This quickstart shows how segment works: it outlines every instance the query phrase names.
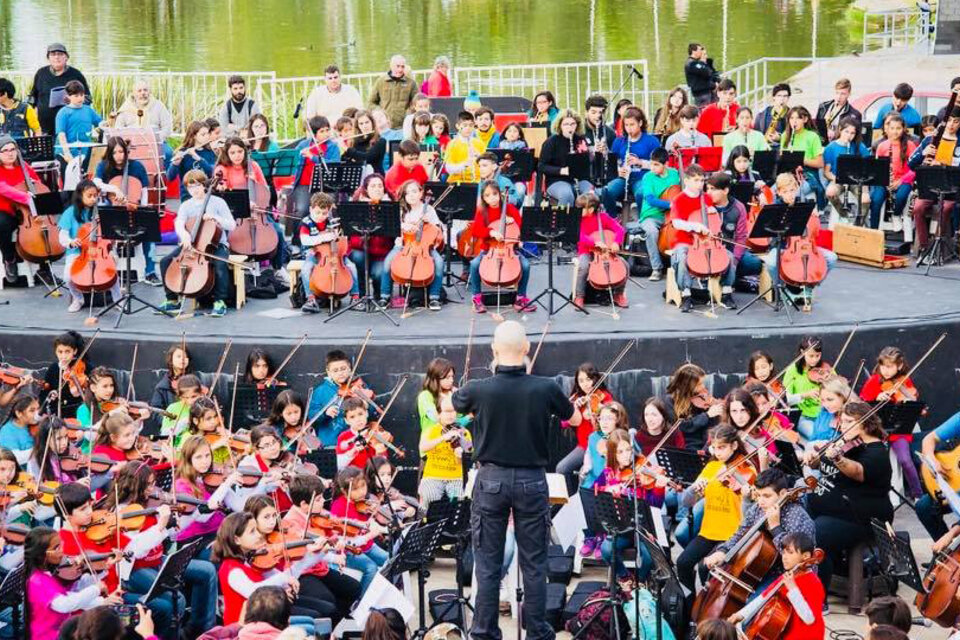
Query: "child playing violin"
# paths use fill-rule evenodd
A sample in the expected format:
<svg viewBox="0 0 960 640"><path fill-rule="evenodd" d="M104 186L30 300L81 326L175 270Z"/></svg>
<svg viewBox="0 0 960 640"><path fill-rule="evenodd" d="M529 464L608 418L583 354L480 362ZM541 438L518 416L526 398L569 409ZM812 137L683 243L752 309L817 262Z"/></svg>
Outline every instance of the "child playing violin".
<svg viewBox="0 0 960 640"><path fill-rule="evenodd" d="M28 461L35 442L31 432L30 428L37 423L40 405L37 399L28 393L24 393L13 402L9 420L0 429L0 446L12 452L18 462L25 465Z"/></svg>
<svg viewBox="0 0 960 640"><path fill-rule="evenodd" d="M747 452L752 454L756 448L762 449L751 460L761 471L767 468L770 460L769 454L776 454L776 448L771 437L760 420L761 414L751 394L745 388L741 387L732 390L724 399L723 405L724 411L722 422L736 428Z"/></svg>
<svg viewBox="0 0 960 640"><path fill-rule="evenodd" d="M556 472L563 475L572 474L583 466L585 454L591 434L598 430L597 415L601 407L614 400L603 382L597 385L601 378L601 374L593 363L585 362L578 367L574 375L574 387L571 400L578 407L583 419L576 427L576 447L557 464ZM561 428L570 428L569 421L561 421Z"/></svg>
<svg viewBox="0 0 960 640"><path fill-rule="evenodd" d="M598 429L589 436L587 446L579 476L580 480L580 494L588 525L584 532L584 541L580 550L581 556L588 557L592 555L599 560L601 554L601 545L604 539L602 533L593 531L589 525L593 520L593 488L606 466L607 440L616 429L627 430L629 426L627 413L623 406L613 400L602 406L597 412Z"/></svg>
<svg viewBox="0 0 960 640"><path fill-rule="evenodd" d="M67 556L79 556L85 553L102 553L124 555L128 554L135 560L146 557L166 539L171 514L170 507L165 505L158 506L156 524L132 539L122 531L110 534L106 538L93 540L88 533L93 524L93 501L89 488L77 482L59 486L57 493L57 509L64 522L61 532L63 554ZM155 597L146 603L150 609L161 637L168 637L172 615L172 603L169 598ZM105 582L108 594L116 592L120 584L117 564L112 564L107 571ZM146 592L133 589L131 585L125 585L123 601L129 603L137 602Z"/></svg>
<svg viewBox="0 0 960 640"><path fill-rule="evenodd" d="M256 470L264 474L261 483L267 483L279 481L279 486L270 485L268 490L261 485L260 490L269 492L273 497L281 513L285 513L292 504L285 488L284 482L280 479L284 471L280 466L286 457L281 442L281 437L273 427L268 425L258 425L251 430L250 435L251 445L254 453L246 456L238 463L237 468Z"/></svg>
<svg viewBox="0 0 960 640"><path fill-rule="evenodd" d="M663 506L667 481L665 477L657 477L652 486L645 485L646 479L643 475L634 482L635 456L632 442L628 432L618 428L609 434L606 444L606 465L593 485L595 493L601 491L615 495L643 500L650 506L658 508ZM616 536L618 560L614 570L619 579L625 579L628 575L619 553L634 546L635 540L633 535ZM645 580L652 565L652 560L642 544L638 554L640 561L636 577L640 580ZM608 563L612 562L614 540L606 537L600 547L602 558Z"/></svg>
<svg viewBox="0 0 960 640"><path fill-rule="evenodd" d="M783 384L786 390L786 401L789 406L798 408L802 414L797 424L797 431L804 437L809 439L812 433L813 423L819 413L820 405L819 393L821 384L811 379L811 370L815 369L819 372L822 368L822 342L819 337L811 336L804 336L797 350L804 356L792 366L788 368L783 377Z"/></svg>
<svg viewBox="0 0 960 640"><path fill-rule="evenodd" d="M214 469L212 449L208 441L201 435L189 435L184 439L179 450L174 491L177 495L184 495L205 500L209 509L209 513L202 513L198 510L188 516L181 516L181 527L177 537L178 543L183 544L200 537L208 537L214 535L228 512L242 511L246 495L237 490L240 475L235 471L224 475L220 484L211 491L211 487L204 480L206 474ZM209 558L209 550L201 552L200 557Z"/></svg>
<svg viewBox="0 0 960 640"><path fill-rule="evenodd" d="M98 366L88 373L89 385L83 394L84 402L77 409L76 417L79 423L84 426L91 426L99 422L106 413L102 407L102 403L118 403L117 387L116 378L113 371L103 366Z"/></svg>
<svg viewBox="0 0 960 640"><path fill-rule="evenodd" d="M78 449L71 450L71 444L67 429L62 420L55 415L48 415L41 419L38 427L34 445L27 463L27 471L41 483L48 481L63 483L76 481L81 474L79 468L75 471L66 471L62 461L69 456L73 456L73 462L79 464ZM52 511L45 517L36 516L38 520L46 520L53 517Z"/></svg>
<svg viewBox="0 0 960 640"><path fill-rule="evenodd" d="M605 212L600 211L600 200L594 192L579 194L574 205L582 210L579 238L577 249L578 253L574 304L580 307L584 305L585 294L588 281L590 264L595 250L610 252L616 260L624 261L617 254L624 240L625 230L617 221ZM624 284L613 289L613 302L617 307L624 308L629 306L625 293L625 281ZM604 238L601 243L598 234L602 226Z"/></svg>
<svg viewBox="0 0 960 640"><path fill-rule="evenodd" d="M23 612L26 636L35 640L57 640L62 624L70 617L88 609L103 605L111 606L124 603L120 592L110 593L106 584L88 573L71 583L57 577L56 570L64 559L63 546L60 534L56 530L45 527L34 527L27 535L24 547L24 564L25 592Z"/></svg>
<svg viewBox="0 0 960 640"><path fill-rule="evenodd" d="M338 436L336 448L338 470L350 466L365 470L368 460L382 451L383 447L367 429L369 416L366 405L363 401L355 397L348 397L343 401L342 410L348 429Z"/></svg>
<svg viewBox="0 0 960 640"><path fill-rule="evenodd" d="M73 416L82 401L82 391L86 381L84 375L72 375L75 373L84 374L88 364L86 360L78 361L77 359L84 347L84 340L80 334L71 330L57 336L54 341L55 361L48 366L44 378L47 390L41 400L46 403L50 393L56 392L56 404L51 404L50 412L65 416Z"/></svg>
<svg viewBox="0 0 960 640"><path fill-rule="evenodd" d="M664 400L668 409L680 420L679 430L683 434L686 448L693 451L699 451L705 448L708 430L717 424L723 410L722 403L718 401L712 402L704 383L707 374L697 364L689 363L680 366L672 375L667 387L667 396Z"/></svg>
<svg viewBox="0 0 960 640"><path fill-rule="evenodd" d="M424 509L428 508L430 503L446 498L453 500L462 498L464 470L463 453L463 444L472 443L471 434L457 422L457 414L450 401L444 399L439 408L438 421L421 431L419 447L420 455L424 460L423 469L418 490L420 501Z"/></svg>
<svg viewBox="0 0 960 640"><path fill-rule="evenodd" d="M184 583L191 595L191 615L187 635L197 635L214 626L218 594L216 586L216 569L208 560L193 558L183 572ZM139 461L132 461L125 464L114 477L111 487L105 491L104 511L121 511L132 506L136 508L144 508L159 491L153 469ZM138 593L147 593L155 581L166 552L163 539L144 555L137 558L126 583L129 589ZM167 505L159 505L156 515L146 515L140 530L125 532L132 542L161 524L163 516L159 508ZM173 605L172 598L169 592L157 597ZM185 610L186 602L182 594L178 594L180 611ZM177 526L167 518L164 524L170 524L171 528L165 532L171 535Z"/></svg>
<svg viewBox="0 0 960 640"><path fill-rule="evenodd" d="M358 508L358 504L365 501L369 492L367 481L362 470L351 466L338 472L334 486L334 498L329 510L332 515L364 523L370 529L366 534L347 540L348 543L360 548L361 553L351 553L347 555L346 566L362 572L361 587L361 597L369 586L381 567L385 564L389 557L389 553L375 544L373 539L385 532L368 514L362 513Z"/></svg>
<svg viewBox="0 0 960 640"><path fill-rule="evenodd" d="M293 182L295 188L292 200L294 204L294 212L300 217L304 217L308 208L308 204L310 197L310 189L316 167L322 164L341 161L340 147L331 140L331 128L329 120L323 116L313 116L308 122L311 135L300 141L295 148L299 154L298 163Z"/></svg>
<svg viewBox="0 0 960 640"><path fill-rule="evenodd" d="M213 455L213 464L218 465L223 465L231 460L228 437L216 404L212 399L206 396L201 396L193 404L190 409L188 430L180 432L174 439L174 447L179 450L188 436L197 435L202 437L210 444Z"/></svg>
<svg viewBox="0 0 960 640"><path fill-rule="evenodd" d="M771 595L775 590L779 590L792 607L792 613L785 629L778 637L783 640L802 640L824 637L825 631L823 616L823 607L826 597L824 588L817 574L810 565L815 549L813 538L809 534L802 532L792 532L784 536L780 553L780 558L785 572L780 579L766 589L761 594L728 618L729 622L746 627L767 605Z"/></svg>
<svg viewBox="0 0 960 640"><path fill-rule="evenodd" d="M370 491L368 500L372 500L381 507L375 517L380 522L385 514L395 514L399 521L405 523L414 520L420 511L420 505L416 498L403 495L393 484L397 470L385 455L377 455L369 460L365 469L368 487ZM388 500L390 505L390 509L386 509Z"/></svg>
<svg viewBox="0 0 960 640"><path fill-rule="evenodd" d="M320 309L318 300L310 285L311 275L318 262L318 256L315 248L321 244L336 241L340 230L331 223L331 216L335 206L334 199L328 193L318 192L311 195L308 215L301 220L299 228L299 242L304 248L304 266L300 274L302 287L307 298L300 310L306 313L319 313ZM355 302L359 297L359 283L356 264L348 259L345 264L352 278L352 284L350 292L351 302Z"/></svg>
<svg viewBox="0 0 960 640"><path fill-rule="evenodd" d="M186 374L193 374L193 359L187 346L183 343L176 343L168 348L165 354L165 362L166 368L160 380L154 388L150 402L150 406L161 409L166 409L177 401L177 381Z"/></svg>
<svg viewBox="0 0 960 640"><path fill-rule="evenodd" d="M919 393L913 382L907 375L909 369L903 353L898 347L887 346L883 348L878 356L876 364L871 375L866 381L860 392L860 398L866 402L894 402L915 401L919 399ZM912 434L894 434L888 434L888 442L897 459L906 480L910 495L915 500L922 495L923 491L911 451Z"/></svg>
<svg viewBox="0 0 960 640"><path fill-rule="evenodd" d="M775 438L797 444L799 440L799 434L793 430L793 426L789 419L784 414L777 410L774 404L775 396L765 384L755 381L746 383L743 388L751 395L761 415L765 415L760 424Z"/></svg>
<svg viewBox="0 0 960 640"><path fill-rule="evenodd" d="M109 459L115 463L107 474L116 473L123 464L129 460L144 457L137 450L139 429L142 423L133 419L126 411L116 410L107 414L101 421L93 449L93 456ZM164 461L154 461L148 460L154 470L161 470L169 467L169 463L165 460L173 460L173 451L165 441L161 446L163 453ZM100 483L95 477L92 481L92 488L96 489L102 485L102 478Z"/></svg>
<svg viewBox="0 0 960 640"><path fill-rule="evenodd" d="M783 390L783 383L778 379L773 379L775 370L773 358L767 353L761 350L752 352L749 358L747 368L747 376L744 382L745 387L751 383L756 382L766 385L773 394L780 394Z"/></svg>
<svg viewBox="0 0 960 640"><path fill-rule="evenodd" d="M21 466L14 455L10 450L0 447L0 488L5 494L6 502L2 509L2 521L0 525L12 523L31 524L32 517L38 506L37 500L26 500L30 497L28 490L32 489L33 477L21 476ZM5 558L0 560L0 567L4 562Z"/></svg>
<svg viewBox="0 0 960 640"><path fill-rule="evenodd" d="M364 388L359 379L350 380L353 372L350 358L343 351L334 350L327 353L325 365L326 376L320 384L314 387L308 411L308 420L315 420L315 430L324 447L335 446L338 437L347 427L341 409L340 398L354 394L361 394L371 400L374 395L372 390ZM349 381L352 385L352 389L344 389Z"/></svg>
<svg viewBox="0 0 960 640"><path fill-rule="evenodd" d="M307 556L282 570L278 568L262 570L251 564L255 554L266 546L264 538L258 527L257 517L248 512L241 512L228 515L219 527L213 547L212 561L220 563L218 571L220 590L224 598L223 625L237 624L247 600L259 586L278 586L284 588L293 604L291 609L294 614L311 618L318 617L322 614L313 607L318 604L307 600L301 601L298 596L300 575L316 563L317 559L314 554L320 551L324 542L318 541L307 547Z"/></svg>
<svg viewBox="0 0 960 640"><path fill-rule="evenodd" d="M281 436L284 451L290 450L292 439L297 437L298 443L295 453L299 455L304 455L320 447L320 442L311 428L305 428L304 419L306 407L303 397L297 392L291 389L286 389L278 394L274 402L269 415L264 423L273 427Z"/></svg>
<svg viewBox="0 0 960 640"><path fill-rule="evenodd" d="M716 476L723 474L732 478L731 484L738 485L742 492L753 480L755 473L749 463L740 463L746 452L735 427L722 424L711 432L709 448L712 459L703 469L694 484L685 490L680 500L690 508L702 497L704 501L704 514L699 533L683 550L676 562L678 576L682 584L691 592L695 592L696 565L711 553L717 544L730 538L740 525L743 494L733 489L725 482L718 481Z"/></svg>
<svg viewBox="0 0 960 640"><path fill-rule="evenodd" d="M635 439L637 447L641 454L648 455L656 447L665 447L683 449L685 445L683 435L679 429L673 429L666 441L661 444L667 432L673 425L674 420L665 403L659 397L650 397L644 403Z"/></svg>
<svg viewBox="0 0 960 640"><path fill-rule="evenodd" d="M482 285L480 274L480 266L489 249L490 240L501 242L509 240L502 236L500 230L501 215L506 215L511 223L516 225L518 232L521 225L521 214L511 202L502 203L500 187L494 180L486 180L480 186L481 199L472 223L471 231L478 254L470 261L469 274L469 284L473 297L473 309L477 314L486 312L481 291ZM527 294L530 266L526 257L517 253L521 271L520 279L517 285L517 296L513 306L518 313L536 312L536 306L530 304Z"/></svg>
<svg viewBox="0 0 960 640"><path fill-rule="evenodd" d="M190 410L192 406L203 394L203 387L198 376L193 374L183 374L177 379L176 387L177 401L166 407L166 413L176 417L172 419L166 415L163 419L160 434L167 438L172 434L175 438L190 427Z"/></svg>
<svg viewBox="0 0 960 640"><path fill-rule="evenodd" d="M428 363L421 390L417 397L417 404L421 437L421 442L426 431L438 425L440 420L439 413L442 409L441 402L444 397L449 397L456 388L456 371L453 363L444 358L434 358ZM460 424L465 424L467 420L463 420Z"/></svg>

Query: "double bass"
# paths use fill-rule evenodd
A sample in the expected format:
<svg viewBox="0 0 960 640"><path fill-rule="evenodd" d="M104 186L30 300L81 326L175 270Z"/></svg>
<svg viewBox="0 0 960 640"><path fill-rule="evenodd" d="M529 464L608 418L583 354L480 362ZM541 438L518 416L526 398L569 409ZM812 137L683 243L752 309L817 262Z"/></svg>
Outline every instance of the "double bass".
<svg viewBox="0 0 960 640"><path fill-rule="evenodd" d="M186 223L186 227L190 234L190 248L184 249L169 265L164 275L165 286L180 296L195 298L209 294L214 287L215 277L213 266L206 254L209 248L220 241L222 231L216 221L203 219L213 191L222 178L216 175L208 189L201 207L201 215Z"/></svg>
<svg viewBox="0 0 960 640"><path fill-rule="evenodd" d="M251 178L249 153L247 153L246 167L247 181L247 186L250 202L250 216L237 221L236 227L228 234L228 240L231 251L250 257L254 261L259 261L271 258L277 251L279 244L279 236L273 225L267 221L267 209L270 198L270 193L267 187L258 183Z"/></svg>
<svg viewBox="0 0 960 640"><path fill-rule="evenodd" d="M317 296L322 296L340 298L348 294L353 286L353 277L346 263L346 257L349 252L348 239L335 231L330 231L323 236L323 240L314 248L318 262L311 272L309 281L311 292Z"/></svg>
<svg viewBox="0 0 960 640"><path fill-rule="evenodd" d="M626 282L628 275L626 266L617 253L609 248L609 242L614 237L608 236L611 232L604 230L602 218L598 211L596 215L598 220L598 231L590 235L595 244L588 272L588 281L593 288L600 290L610 290L619 288ZM602 249L597 245L603 245Z"/></svg>
<svg viewBox="0 0 960 640"><path fill-rule="evenodd" d="M730 265L730 257L725 247L719 237L721 231L722 221L719 214L715 209L708 211L705 200L705 194L701 191L700 198L701 223L709 230L709 234L699 233L693 234L693 241L687 253L686 259L688 270L692 276L704 278L719 275L726 272Z"/></svg>
<svg viewBox="0 0 960 640"><path fill-rule="evenodd" d="M514 220L508 220L506 193L501 193L501 208L497 231L500 238L499 240L491 238L485 254L481 260L479 268L480 279L489 286L498 288L503 287L511 287L520 281L522 274L520 259L515 251L515 246L520 242L520 228Z"/></svg>
<svg viewBox="0 0 960 640"><path fill-rule="evenodd" d="M401 250L395 257L391 265L391 276L394 282L416 288L426 287L432 282L435 276L434 262L431 253L431 249L440 242L442 235L441 230L436 226L421 219L414 231L403 231L403 246Z"/></svg>
<svg viewBox="0 0 960 640"><path fill-rule="evenodd" d="M111 242L102 238L98 208L94 204L92 220L80 227L77 238L81 238L80 253L71 265L69 277L78 290L85 292L105 291L113 287L117 280L117 265L110 252Z"/></svg>
<svg viewBox="0 0 960 640"><path fill-rule="evenodd" d="M59 240L59 229L56 221L51 215L38 215L33 197L30 197L26 205L14 203L14 207L20 213L20 223L18 229L16 247L17 253L23 260L34 263L54 262L60 259L66 251ZM18 162L23 174L24 181L14 187L33 196L42 193L49 193L50 189L41 182L34 182L29 173L22 155L17 147Z"/></svg>

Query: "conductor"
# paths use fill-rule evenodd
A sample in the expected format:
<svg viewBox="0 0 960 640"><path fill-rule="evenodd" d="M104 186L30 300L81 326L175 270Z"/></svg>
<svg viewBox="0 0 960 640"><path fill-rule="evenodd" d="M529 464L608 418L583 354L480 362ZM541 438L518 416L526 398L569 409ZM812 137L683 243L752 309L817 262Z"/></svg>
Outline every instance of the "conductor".
<svg viewBox="0 0 960 640"><path fill-rule="evenodd" d="M454 393L450 401L457 412L475 414L473 429L474 458L479 468L474 487L471 520L477 587L471 638L483 640L502 640L499 626L498 597L507 526L512 512L523 585L526 593L522 608L522 621L530 640L550 640L556 635L545 619L546 597L547 550L549 535L549 505L546 473L549 457L547 442L552 415L576 425L583 419L555 381L527 374L525 360L530 347L522 324L508 320L497 327L493 340L494 376L471 382Z"/></svg>

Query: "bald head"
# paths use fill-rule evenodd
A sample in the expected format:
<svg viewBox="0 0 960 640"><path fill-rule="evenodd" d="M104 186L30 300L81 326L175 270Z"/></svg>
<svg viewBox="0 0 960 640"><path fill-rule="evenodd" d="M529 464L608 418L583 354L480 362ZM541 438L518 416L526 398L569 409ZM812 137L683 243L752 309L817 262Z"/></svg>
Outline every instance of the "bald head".
<svg viewBox="0 0 960 640"><path fill-rule="evenodd" d="M404 56L398 54L391 57L390 62L390 70L392 75L397 78L403 77L406 73L406 62Z"/></svg>
<svg viewBox="0 0 960 640"><path fill-rule="evenodd" d="M501 365L512 366L518 366L524 364L524 358L529 350L529 345L523 325L515 321L505 321L498 325L494 333L492 348L496 362Z"/></svg>

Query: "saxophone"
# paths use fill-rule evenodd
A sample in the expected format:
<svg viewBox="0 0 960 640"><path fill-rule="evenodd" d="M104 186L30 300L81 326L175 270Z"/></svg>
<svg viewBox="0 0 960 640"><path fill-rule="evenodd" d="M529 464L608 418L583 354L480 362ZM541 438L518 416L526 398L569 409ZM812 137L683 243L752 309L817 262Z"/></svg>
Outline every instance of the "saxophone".
<svg viewBox="0 0 960 640"><path fill-rule="evenodd" d="M777 132L777 128L787 111L786 106L782 106L778 111L771 111L772 117L764 136L767 141L770 143L771 135Z"/></svg>

